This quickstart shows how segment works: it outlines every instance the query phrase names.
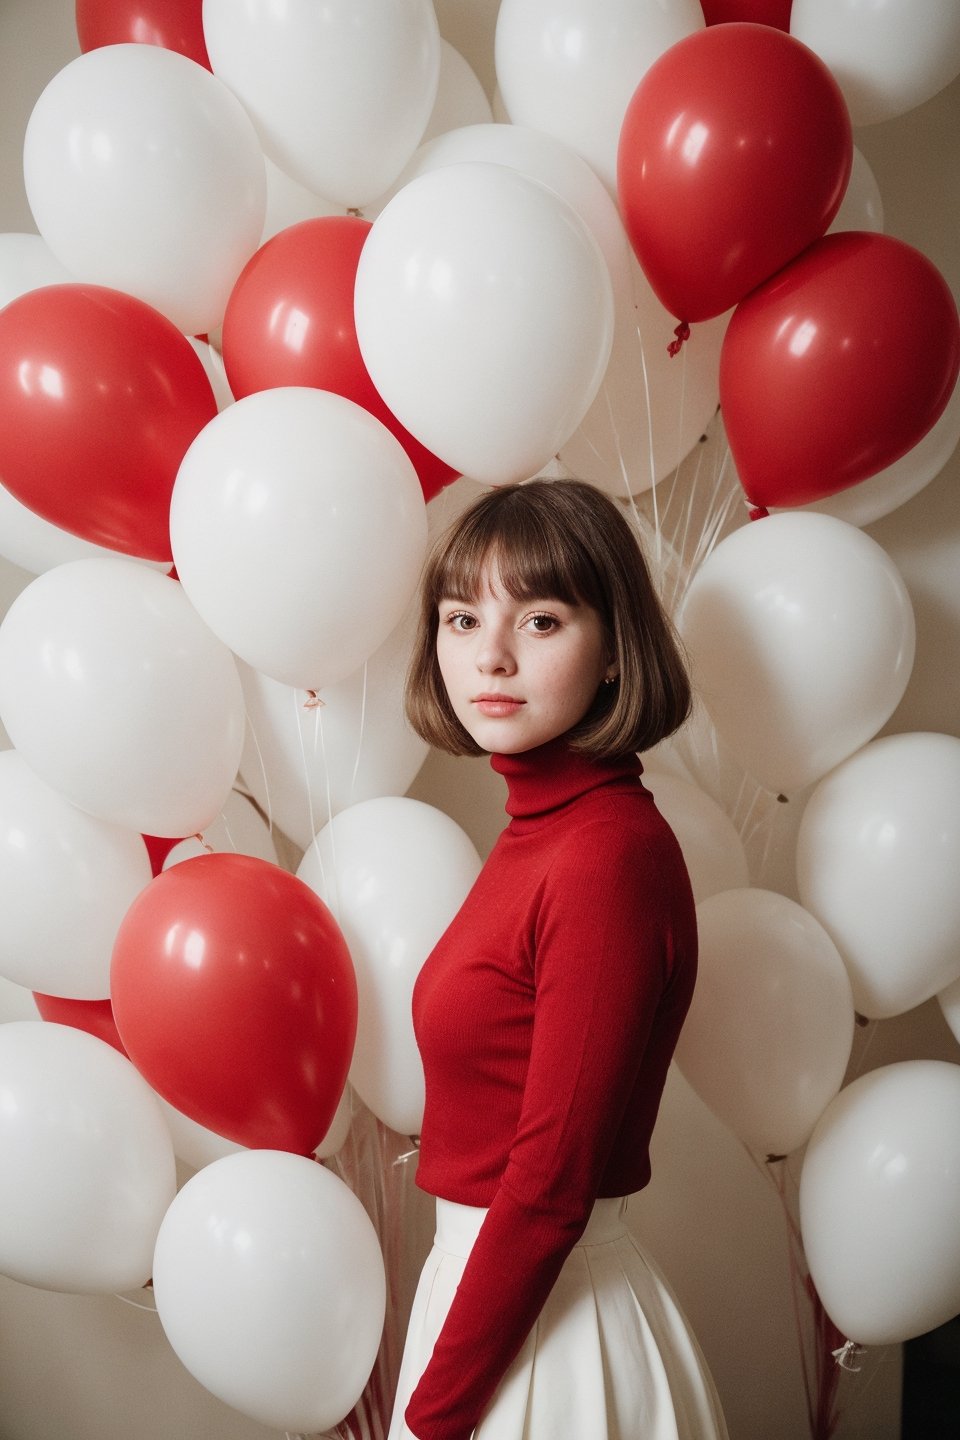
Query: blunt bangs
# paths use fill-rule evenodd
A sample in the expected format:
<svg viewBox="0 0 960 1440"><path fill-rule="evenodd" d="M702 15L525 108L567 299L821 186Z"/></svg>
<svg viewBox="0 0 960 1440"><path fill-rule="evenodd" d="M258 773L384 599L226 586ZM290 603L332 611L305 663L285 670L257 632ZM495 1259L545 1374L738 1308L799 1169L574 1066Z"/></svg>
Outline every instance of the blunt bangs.
<svg viewBox="0 0 960 1440"><path fill-rule="evenodd" d="M526 496L494 490L486 505L481 501L460 530L451 537L445 549L437 554L427 576L434 605L448 597L475 603L479 598L487 566L495 561L503 589L515 600L555 599L571 605L587 605L599 613L606 629L610 621L609 598L583 539L556 522L556 516L531 506Z"/></svg>

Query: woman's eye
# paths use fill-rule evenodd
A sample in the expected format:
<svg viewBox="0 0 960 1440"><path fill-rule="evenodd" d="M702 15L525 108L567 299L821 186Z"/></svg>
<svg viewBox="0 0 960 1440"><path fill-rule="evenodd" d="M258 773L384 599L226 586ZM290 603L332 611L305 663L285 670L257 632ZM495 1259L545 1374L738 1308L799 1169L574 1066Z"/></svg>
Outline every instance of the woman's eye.
<svg viewBox="0 0 960 1440"><path fill-rule="evenodd" d="M446 617L446 625L455 630L461 631L466 630L470 630L475 626L476 622L475 617L465 612L454 612Z"/></svg>
<svg viewBox="0 0 960 1440"><path fill-rule="evenodd" d="M548 614L538 614L530 617L528 622L536 633L548 633L556 627L558 623L555 617Z"/></svg>

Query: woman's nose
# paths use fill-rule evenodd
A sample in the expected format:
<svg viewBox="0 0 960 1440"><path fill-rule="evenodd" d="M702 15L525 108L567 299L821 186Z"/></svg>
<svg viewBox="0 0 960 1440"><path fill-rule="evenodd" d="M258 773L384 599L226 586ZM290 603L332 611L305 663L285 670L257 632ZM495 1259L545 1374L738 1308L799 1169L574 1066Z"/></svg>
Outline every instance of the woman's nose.
<svg viewBox="0 0 960 1440"><path fill-rule="evenodd" d="M486 629L477 653L477 666L482 673L497 673L512 674L516 668L512 650L505 635L498 630Z"/></svg>

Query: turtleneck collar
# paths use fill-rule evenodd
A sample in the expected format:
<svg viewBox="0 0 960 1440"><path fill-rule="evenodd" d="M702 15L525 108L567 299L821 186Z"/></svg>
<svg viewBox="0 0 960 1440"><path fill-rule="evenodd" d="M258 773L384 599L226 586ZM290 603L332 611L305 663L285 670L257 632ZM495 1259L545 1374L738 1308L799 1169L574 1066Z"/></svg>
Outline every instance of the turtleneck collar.
<svg viewBox="0 0 960 1440"><path fill-rule="evenodd" d="M613 782L636 781L643 772L638 755L631 754L615 759L596 759L571 751L564 736L531 750L515 754L493 754L490 758L491 767L507 781L508 797L505 808L514 823L511 827L544 818L585 794Z"/></svg>

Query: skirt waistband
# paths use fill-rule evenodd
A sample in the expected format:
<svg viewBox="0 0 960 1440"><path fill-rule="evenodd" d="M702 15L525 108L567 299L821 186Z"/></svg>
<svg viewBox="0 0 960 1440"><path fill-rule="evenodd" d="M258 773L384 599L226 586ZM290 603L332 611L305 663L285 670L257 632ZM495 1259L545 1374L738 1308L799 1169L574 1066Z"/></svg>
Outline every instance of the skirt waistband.
<svg viewBox="0 0 960 1440"><path fill-rule="evenodd" d="M456 1257L467 1259L487 1213L487 1208L470 1206L436 1198L436 1231L434 1243L436 1248ZM625 1217L627 1206L627 1197L600 1198L595 1202L583 1234L576 1246L603 1244L616 1239L626 1231Z"/></svg>

